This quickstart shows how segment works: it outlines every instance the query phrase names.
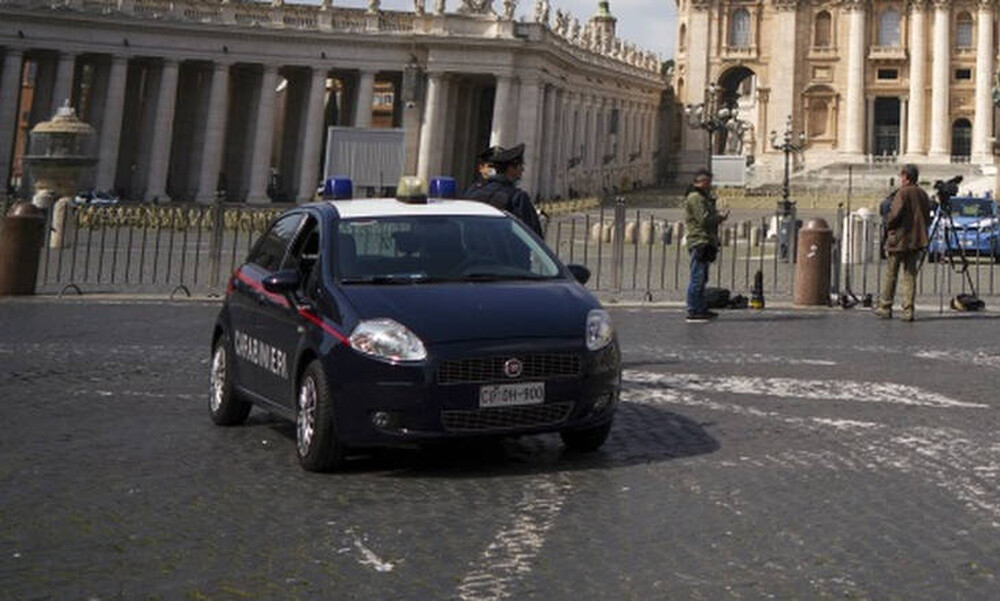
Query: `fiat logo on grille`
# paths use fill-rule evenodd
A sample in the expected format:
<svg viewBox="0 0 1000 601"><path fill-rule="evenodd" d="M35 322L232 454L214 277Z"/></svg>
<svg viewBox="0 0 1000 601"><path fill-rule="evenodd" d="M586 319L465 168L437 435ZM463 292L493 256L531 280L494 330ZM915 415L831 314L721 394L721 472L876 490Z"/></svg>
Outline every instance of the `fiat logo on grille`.
<svg viewBox="0 0 1000 601"><path fill-rule="evenodd" d="M522 373L523 369L523 365L522 361L516 358L511 358L504 362L503 369L504 375L509 378L518 378Z"/></svg>

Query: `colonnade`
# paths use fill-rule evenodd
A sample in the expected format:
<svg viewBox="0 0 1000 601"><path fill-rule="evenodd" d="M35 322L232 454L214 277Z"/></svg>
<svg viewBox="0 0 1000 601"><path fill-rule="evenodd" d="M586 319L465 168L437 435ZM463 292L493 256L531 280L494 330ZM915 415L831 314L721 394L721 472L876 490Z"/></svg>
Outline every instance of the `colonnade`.
<svg viewBox="0 0 1000 601"><path fill-rule="evenodd" d="M950 2L939 0L929 3L918 0L907 4L909 15L909 94L901 109L901 134L905 133L905 145L900 145L906 155L947 160L951 153L951 128L953 115L951 105L952 37L952 8ZM863 1L844 2L848 15L847 81L846 94L846 127L843 152L859 156L865 152L865 70L868 59L865 55L868 44L868 3ZM982 0L978 3L975 48L975 95L972 140L972 162L985 162L992 159L993 106L990 92L994 70L995 52L994 27L996 6L993 0ZM927 120L925 97L927 86L926 53L931 46L930 90L930 114ZM928 122L930 126L929 137L926 128ZM926 26L930 16L931 27Z"/></svg>

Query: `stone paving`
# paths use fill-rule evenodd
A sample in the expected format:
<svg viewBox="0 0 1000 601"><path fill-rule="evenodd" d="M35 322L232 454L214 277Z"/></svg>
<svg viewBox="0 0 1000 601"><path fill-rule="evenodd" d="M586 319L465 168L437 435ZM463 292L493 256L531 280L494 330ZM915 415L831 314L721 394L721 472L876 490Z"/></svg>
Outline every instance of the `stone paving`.
<svg viewBox="0 0 1000 601"><path fill-rule="evenodd" d="M5 434L0 439L0 589L8 599L991 599L1000 596L1000 461L996 385L1000 359L996 313L965 315L920 313L916 324L875 320L866 312L776 310L728 312L713 324L685 324L676 307L617 307L612 310L623 346L625 391L611 438L601 453L567 455L555 435L384 452L360 458L343 474L308 474L296 465L293 427L256 410L245 427L215 428L207 417L208 339L217 304L56 300L0 301L0 396Z"/></svg>

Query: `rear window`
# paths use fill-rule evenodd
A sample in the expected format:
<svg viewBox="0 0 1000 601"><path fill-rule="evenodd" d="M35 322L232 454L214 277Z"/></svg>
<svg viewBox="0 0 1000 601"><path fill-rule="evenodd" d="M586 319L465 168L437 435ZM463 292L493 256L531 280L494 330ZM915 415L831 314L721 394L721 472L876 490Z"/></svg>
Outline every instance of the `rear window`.
<svg viewBox="0 0 1000 601"><path fill-rule="evenodd" d="M359 218L339 221L336 239L338 275L343 283L413 283L443 281L511 279L541 279L561 277L559 265L519 222L505 217L459 216L399 216L383 218Z"/></svg>

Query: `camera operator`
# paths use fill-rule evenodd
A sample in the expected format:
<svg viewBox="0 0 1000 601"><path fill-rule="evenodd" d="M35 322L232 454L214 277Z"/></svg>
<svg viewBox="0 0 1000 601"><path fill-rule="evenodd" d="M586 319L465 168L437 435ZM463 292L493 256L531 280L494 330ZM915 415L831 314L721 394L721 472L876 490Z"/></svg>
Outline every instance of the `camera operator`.
<svg viewBox="0 0 1000 601"><path fill-rule="evenodd" d="M891 318L899 268L903 267L902 321L913 321L916 284L921 252L928 244L928 223L931 207L930 200L925 192L917 186L919 171L915 165L907 164L900 171L900 187L892 202L885 221L886 233L885 249L888 260L882 284L882 291L874 314L883 319Z"/></svg>

